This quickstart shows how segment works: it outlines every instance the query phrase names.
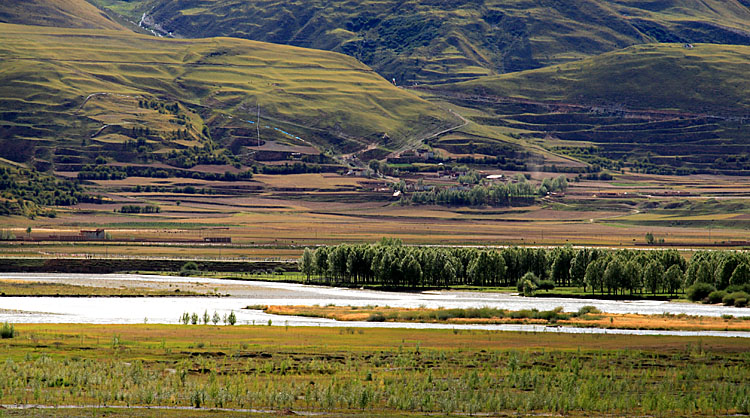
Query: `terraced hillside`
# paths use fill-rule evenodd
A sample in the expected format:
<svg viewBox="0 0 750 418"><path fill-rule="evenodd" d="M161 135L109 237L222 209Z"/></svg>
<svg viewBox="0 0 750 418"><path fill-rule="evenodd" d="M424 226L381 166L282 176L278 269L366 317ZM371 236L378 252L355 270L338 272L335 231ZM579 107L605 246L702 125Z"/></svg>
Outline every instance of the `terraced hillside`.
<svg viewBox="0 0 750 418"><path fill-rule="evenodd" d="M83 0L24 0L22 1L6 1L0 2L0 23L7 23L57 27L99 29L125 30L125 28L100 10Z"/></svg>
<svg viewBox="0 0 750 418"><path fill-rule="evenodd" d="M476 123L517 129L523 136L543 139L548 148L615 168L623 165L606 160L620 160L633 167L648 171L677 172L716 171L734 174L746 174L750 168L750 82L750 47L696 44L689 48L682 44L658 44L637 46L574 63L435 87L432 91L443 95L458 104L484 110L485 114L472 117Z"/></svg>
<svg viewBox="0 0 750 418"><path fill-rule="evenodd" d="M747 0L545 0L539 1L505 0L385 0L381 1L277 0L242 1L232 0L92 0L97 4L124 14L161 34L181 37L230 36L342 52L358 59L373 68L388 79L394 78L399 84L428 83L465 80L481 76L513 72L569 62L638 44L657 42L674 42L734 44L750 45L750 10Z"/></svg>
<svg viewBox="0 0 750 418"><path fill-rule="evenodd" d="M457 118L410 93L394 87L367 67L344 55L236 39L168 40L121 31L104 31L50 28L0 24L0 156L16 161L32 162L47 169L52 164L83 164L102 154L123 160L157 158L172 151L217 154L216 147L230 144L217 142L211 135L227 126L245 127L246 135L255 138L257 129L249 121L256 121L259 103L263 120L262 139L281 137L304 146L311 144L340 152L351 152L373 144L386 150L440 131L460 123Z"/></svg>

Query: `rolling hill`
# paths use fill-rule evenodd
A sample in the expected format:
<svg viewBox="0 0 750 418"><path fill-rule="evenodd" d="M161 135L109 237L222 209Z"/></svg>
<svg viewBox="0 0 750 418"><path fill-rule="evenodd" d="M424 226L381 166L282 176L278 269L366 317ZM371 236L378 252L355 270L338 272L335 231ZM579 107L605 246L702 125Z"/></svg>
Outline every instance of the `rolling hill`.
<svg viewBox="0 0 750 418"><path fill-rule="evenodd" d="M124 30L123 26L92 5L83 0L25 0L23 1L6 1L0 2L0 23L6 23L41 26L72 28Z"/></svg>
<svg viewBox="0 0 750 418"><path fill-rule="evenodd" d="M43 168L55 165L88 163L100 154L123 160L156 158L172 151L209 152L242 138L255 138L258 103L263 121L262 138L315 146L335 152L351 152L373 146L388 150L456 125L458 119L434 105L385 81L368 67L345 55L237 39L219 38L188 40L164 39L121 31L45 28L0 23L0 155L14 161L32 161Z"/></svg>
<svg viewBox="0 0 750 418"><path fill-rule="evenodd" d="M750 9L746 0L552 0L530 1L506 0L398 0L352 2L339 0L267 0L253 1L221 0L183 0L178 2L161 0L92 0L97 4L125 14L160 33L180 37L229 36L340 52L354 57L373 68L389 80L393 78L400 84L449 82L544 67L577 60L639 44L659 42L708 43L750 45Z"/></svg>
<svg viewBox="0 0 750 418"><path fill-rule="evenodd" d="M746 174L750 168L748 156L750 152L750 70L750 46L703 44L652 44L635 46L584 60L541 69L484 78L460 83L438 86L433 89L456 103L483 109L487 114L474 118L475 122L518 129L526 135L544 139L549 148L594 161L601 157L628 162L631 166L658 171L662 165L683 172L715 170L732 174Z"/></svg>

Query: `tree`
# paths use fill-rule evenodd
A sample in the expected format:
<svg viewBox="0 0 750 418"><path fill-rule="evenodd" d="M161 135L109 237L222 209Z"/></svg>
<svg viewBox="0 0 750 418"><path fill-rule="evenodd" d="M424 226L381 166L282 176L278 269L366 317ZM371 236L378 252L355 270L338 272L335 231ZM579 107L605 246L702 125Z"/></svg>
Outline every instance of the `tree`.
<svg viewBox="0 0 750 418"><path fill-rule="evenodd" d="M736 254L728 254L730 255L725 255L719 264L718 271L718 279L717 288L724 289L730 285L732 275L736 269L742 262Z"/></svg>
<svg viewBox="0 0 750 418"><path fill-rule="evenodd" d="M552 257L551 277L558 286L563 286L569 283L570 279L570 274L571 264L573 257L573 251L568 247L554 249Z"/></svg>
<svg viewBox="0 0 750 418"><path fill-rule="evenodd" d="M235 324L237 320L236 316L233 311L231 311L227 319L227 323L230 325L235 325Z"/></svg>
<svg viewBox="0 0 750 418"><path fill-rule="evenodd" d="M750 283L750 268L747 263L743 263L738 265L730 277L729 284L735 286L739 286L744 285Z"/></svg>
<svg viewBox="0 0 750 418"><path fill-rule="evenodd" d="M585 277L584 279L586 284L591 287L592 293L596 293L595 292L598 287L603 294L603 286L604 282L603 278L605 270L607 263L606 258L600 258L590 263L586 269Z"/></svg>
<svg viewBox="0 0 750 418"><path fill-rule="evenodd" d="M300 270L306 277L307 282L310 280L310 276L314 273L315 269L315 265L314 254L309 248L305 248L302 256L298 262Z"/></svg>
<svg viewBox="0 0 750 418"><path fill-rule="evenodd" d="M314 253L314 258L315 270L319 276L325 275L327 271L328 265L328 259L327 261L329 249L328 247L321 247L316 249Z"/></svg>
<svg viewBox="0 0 750 418"><path fill-rule="evenodd" d="M466 273L472 284L478 286L484 286L489 283L492 275L492 270L491 259L487 251L481 251L469 264Z"/></svg>
<svg viewBox="0 0 750 418"><path fill-rule="evenodd" d="M569 276L571 282L575 285L584 286L584 293L586 290L586 284L585 277L586 269L589 263L589 249L584 248L577 251L570 263Z"/></svg>
<svg viewBox="0 0 750 418"><path fill-rule="evenodd" d="M622 261L618 257L614 258L608 263L604 273L604 277L603 278L604 284L607 288L608 294L612 293L613 290L616 294L622 283L625 276L624 271L624 267Z"/></svg>
<svg viewBox="0 0 750 418"><path fill-rule="evenodd" d="M658 289L662 283L662 267L659 262L654 260L649 263L646 267L643 275L645 284L652 294L656 294Z"/></svg>
<svg viewBox="0 0 750 418"><path fill-rule="evenodd" d="M207 311L208 310L205 310L203 316L202 315L203 324L206 325L209 323L210 319L210 317Z"/></svg>
<svg viewBox="0 0 750 418"><path fill-rule="evenodd" d="M645 237L647 244L652 245L655 243L655 238L653 234L654 233L649 232L645 234Z"/></svg>
<svg viewBox="0 0 750 418"><path fill-rule="evenodd" d="M664 276L664 280L670 294L672 295L676 294L677 290L681 288L684 282L684 275L682 271L678 265L672 265L667 271Z"/></svg>
<svg viewBox="0 0 750 418"><path fill-rule="evenodd" d="M415 288L420 284L422 277L422 271L421 267L419 263L413 255L410 255L404 258L401 266L401 270L405 281L410 287Z"/></svg>
<svg viewBox="0 0 750 418"><path fill-rule="evenodd" d="M212 322L215 326L216 325L220 322L221 318L219 314L215 311L212 317Z"/></svg>
<svg viewBox="0 0 750 418"><path fill-rule="evenodd" d="M642 280L642 271L641 264L635 259L631 259L625 266L624 275L624 279L623 283L625 288L629 289L631 296L637 288L639 290L642 290L643 285Z"/></svg>

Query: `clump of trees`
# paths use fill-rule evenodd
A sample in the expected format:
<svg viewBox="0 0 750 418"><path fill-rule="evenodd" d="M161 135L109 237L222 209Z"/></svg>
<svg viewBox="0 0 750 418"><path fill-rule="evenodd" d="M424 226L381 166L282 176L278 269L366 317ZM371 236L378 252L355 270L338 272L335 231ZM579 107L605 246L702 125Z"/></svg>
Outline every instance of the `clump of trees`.
<svg viewBox="0 0 750 418"><path fill-rule="evenodd" d="M701 258L690 263L675 250L644 251L640 250L616 250L589 248L575 249L569 246L550 249L515 247L496 249L421 247L404 246L398 240L387 240L376 244L350 245L346 244L305 250L299 261L300 270L308 280L317 280L330 284L353 285L377 285L414 289L425 287L442 287L466 285L485 287L502 286L517 286L519 292L530 295L539 290L548 290L558 287L580 286L587 292L612 295L639 294L675 294L692 284L694 265L702 265ZM729 278L727 285L745 280L743 268L737 274L733 282Z"/></svg>
<svg viewBox="0 0 750 418"><path fill-rule="evenodd" d="M30 217L41 216L55 217L55 212L44 208L44 206L63 206L74 205L80 202L99 202L100 198L88 195L75 181L57 179L52 176L30 169L20 169L9 167L0 167L0 216L19 215Z"/></svg>
<svg viewBox="0 0 750 418"><path fill-rule="evenodd" d="M120 213L137 214L141 214L160 213L161 211L160 207L155 205L146 205L142 206L136 205L125 205L120 208Z"/></svg>
<svg viewBox="0 0 750 418"><path fill-rule="evenodd" d="M429 191L416 192L406 199L407 203L422 205L428 204L441 205L496 206L526 205L532 203L538 197L543 197L550 193L567 190L568 184L566 177L561 175L554 179L546 178L538 185L531 183L523 176L517 176L515 181L510 183L486 184L478 184L470 188L462 187L436 187ZM465 182L472 180L471 176L465 175L469 177L461 179Z"/></svg>

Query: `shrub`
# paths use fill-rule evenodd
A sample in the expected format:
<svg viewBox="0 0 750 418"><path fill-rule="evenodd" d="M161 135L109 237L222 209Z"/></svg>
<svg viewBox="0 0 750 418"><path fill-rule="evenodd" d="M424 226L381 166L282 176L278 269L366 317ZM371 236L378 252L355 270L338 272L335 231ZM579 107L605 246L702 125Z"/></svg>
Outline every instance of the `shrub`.
<svg viewBox="0 0 750 418"><path fill-rule="evenodd" d="M735 302L734 305L736 307L746 307L748 304L748 299L746 298L738 298L733 302Z"/></svg>
<svg viewBox="0 0 750 418"><path fill-rule="evenodd" d="M228 324L231 325L235 325L237 320L236 316L233 311L231 311L228 317Z"/></svg>
<svg viewBox="0 0 750 418"><path fill-rule="evenodd" d="M0 329L0 338L5 339L14 338L16 335L16 333L13 325L6 322L5 322Z"/></svg>
<svg viewBox="0 0 750 418"><path fill-rule="evenodd" d="M191 261L184 264L181 269L180 274L184 276L194 274L198 272L199 272L199 268L197 264Z"/></svg>
<svg viewBox="0 0 750 418"><path fill-rule="evenodd" d="M539 282L538 287L539 290L546 290L544 291L553 290L555 287L555 283L551 280L543 280Z"/></svg>
<svg viewBox="0 0 750 418"><path fill-rule="evenodd" d="M723 299L727 294L727 292L718 290L712 292L707 296L706 301L709 303L713 304L722 303Z"/></svg>
<svg viewBox="0 0 750 418"><path fill-rule="evenodd" d="M373 313L368 316L367 321L372 322L384 322L386 318L385 317L382 313Z"/></svg>
<svg viewBox="0 0 750 418"><path fill-rule="evenodd" d="M716 290L714 286L710 284L704 283L695 283L687 289L686 293L689 300L694 301L699 301L705 299L710 294Z"/></svg>
<svg viewBox="0 0 750 418"><path fill-rule="evenodd" d="M533 294L536 289L539 282L539 278L532 272L526 272L519 280L517 284L518 291L522 293L525 296L533 296Z"/></svg>
<svg viewBox="0 0 750 418"><path fill-rule="evenodd" d="M743 292L735 292L726 295L722 300L723 304L727 306L731 306L735 305L738 299L744 299L746 305L747 301L750 297L747 293Z"/></svg>
<svg viewBox="0 0 750 418"><path fill-rule="evenodd" d="M743 285L733 285L729 286L725 289L724 289L727 293L744 292L750 294L750 284L745 284Z"/></svg>
<svg viewBox="0 0 750 418"><path fill-rule="evenodd" d="M577 312L577 316L582 316L588 314L597 314L601 313L601 310L592 305L585 305L587 306L582 306Z"/></svg>

